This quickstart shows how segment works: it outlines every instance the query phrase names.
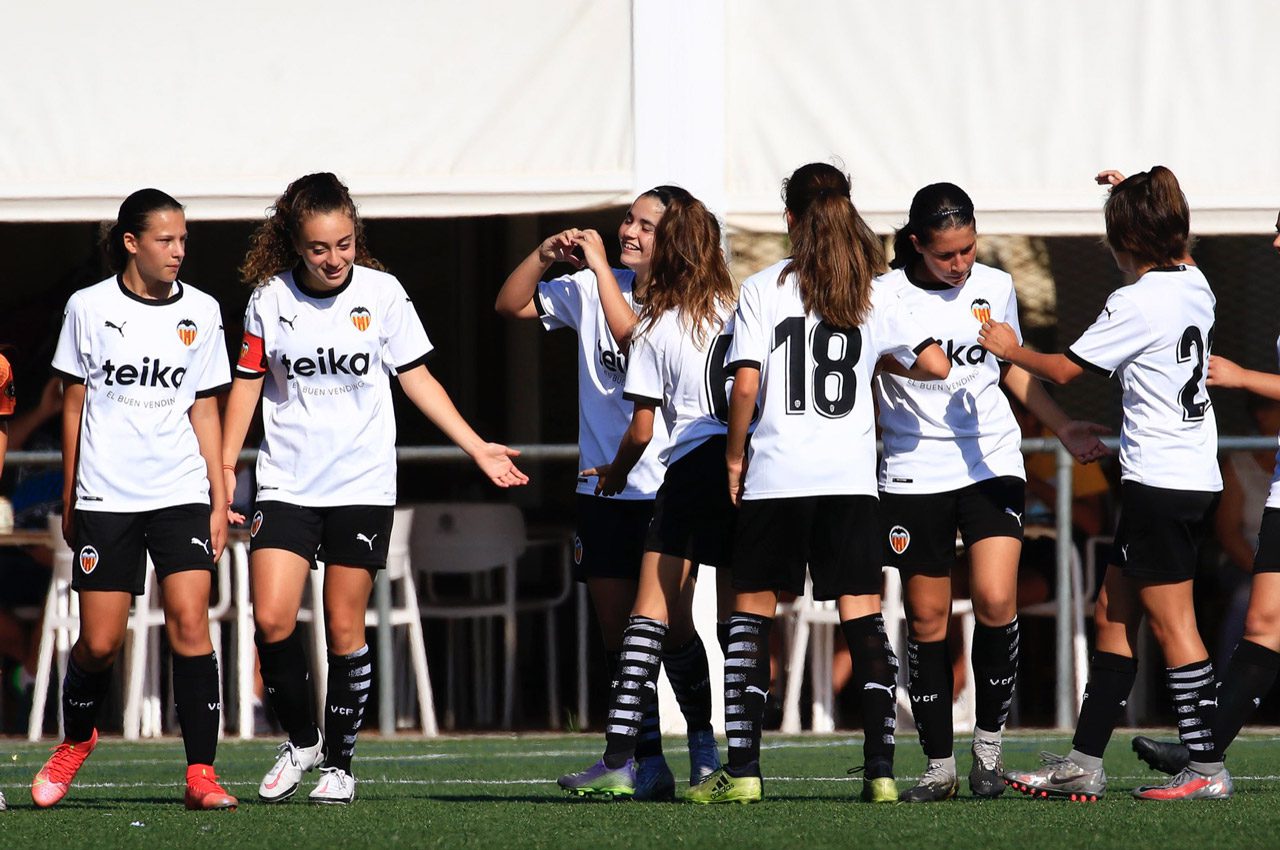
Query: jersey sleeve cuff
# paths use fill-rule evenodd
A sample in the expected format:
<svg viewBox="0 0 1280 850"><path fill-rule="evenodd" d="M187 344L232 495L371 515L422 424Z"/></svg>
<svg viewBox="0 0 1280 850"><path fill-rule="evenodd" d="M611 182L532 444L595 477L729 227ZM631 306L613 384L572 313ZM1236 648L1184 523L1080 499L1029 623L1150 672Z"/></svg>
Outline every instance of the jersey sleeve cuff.
<svg viewBox="0 0 1280 850"><path fill-rule="evenodd" d="M663 399L650 397L642 394L623 392L624 399L634 402L644 404L650 404L656 406L661 406Z"/></svg>
<svg viewBox="0 0 1280 850"><path fill-rule="evenodd" d="M231 382L197 391L195 395L197 399L210 397L218 395L228 391L231 387Z"/></svg>
<svg viewBox="0 0 1280 850"><path fill-rule="evenodd" d="M544 303L540 285L535 288L533 300L536 312L540 318L546 318L549 312Z"/></svg>
<svg viewBox="0 0 1280 850"><path fill-rule="evenodd" d="M396 365L395 370L396 374L402 374L417 367L425 364L430 356L431 352L424 352L422 355L402 365Z"/></svg>
<svg viewBox="0 0 1280 850"><path fill-rule="evenodd" d="M760 361L745 359L741 359L725 364L725 370L728 373L732 373L741 368L752 368L757 370L761 370L761 365Z"/></svg>
<svg viewBox="0 0 1280 850"><path fill-rule="evenodd" d="M82 385L86 383L86 379L85 377L72 374L53 367L51 370L55 375L68 382Z"/></svg>
<svg viewBox="0 0 1280 850"><path fill-rule="evenodd" d="M1109 378L1113 375L1113 371L1097 365L1083 358L1074 352L1072 349L1068 348L1064 354L1069 360L1085 370Z"/></svg>
<svg viewBox="0 0 1280 850"><path fill-rule="evenodd" d="M265 376L267 371L258 371L246 369L238 366L235 370L235 377L252 380L262 380Z"/></svg>

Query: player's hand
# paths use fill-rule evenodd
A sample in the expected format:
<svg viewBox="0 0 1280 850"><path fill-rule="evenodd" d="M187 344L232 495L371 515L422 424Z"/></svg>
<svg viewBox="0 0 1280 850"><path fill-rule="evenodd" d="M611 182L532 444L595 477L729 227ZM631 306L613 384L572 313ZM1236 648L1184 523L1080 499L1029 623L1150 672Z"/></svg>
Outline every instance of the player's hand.
<svg viewBox="0 0 1280 850"><path fill-rule="evenodd" d="M473 457L474 462L487 477L498 487L505 488L527 484L529 477L516 467L511 459L520 455L518 450L496 443L485 443Z"/></svg>
<svg viewBox="0 0 1280 850"><path fill-rule="evenodd" d="M1209 359L1207 380L1206 381L1207 386L1227 388L1242 388L1244 384L1244 369L1229 359L1218 355L1211 355Z"/></svg>
<svg viewBox="0 0 1280 850"><path fill-rule="evenodd" d="M598 478L594 493L598 496L612 496L621 492L626 486L628 475L619 473L613 473L613 464L601 464L580 472L581 476L596 477Z"/></svg>
<svg viewBox="0 0 1280 850"><path fill-rule="evenodd" d="M1007 323L987 321L983 323L979 331L978 342L985 349L1000 359L1007 360L1010 354L1019 347L1018 339L1011 326Z"/></svg>
<svg viewBox="0 0 1280 850"><path fill-rule="evenodd" d="M1062 425L1057 432L1057 437L1077 461L1082 464L1088 464L1110 455L1111 451L1102 442L1099 436L1110 433L1110 429L1100 424L1081 420L1070 420Z"/></svg>
<svg viewBox="0 0 1280 850"><path fill-rule="evenodd" d="M1109 169L1100 172L1094 178L1096 183L1113 187L1124 181L1125 175L1117 170Z"/></svg>
<svg viewBox="0 0 1280 850"><path fill-rule="evenodd" d="M594 269L607 266L608 260L603 240L597 231L591 229L577 231L575 244L581 248L586 266Z"/></svg>
<svg viewBox="0 0 1280 850"><path fill-rule="evenodd" d="M741 507L747 464L745 457L740 457L736 459L725 459L728 472L728 487L731 503L736 507Z"/></svg>
<svg viewBox="0 0 1280 850"><path fill-rule="evenodd" d="M211 552L211 561L216 564L220 559L227 541L228 527L228 511L218 507L211 510L210 521L210 535L209 539Z"/></svg>
<svg viewBox="0 0 1280 850"><path fill-rule="evenodd" d="M575 228L571 228L549 237L542 242L538 249L539 257L543 263L550 264L561 262L568 263L577 270L584 268L586 262L574 252L577 245L576 241L581 231Z"/></svg>

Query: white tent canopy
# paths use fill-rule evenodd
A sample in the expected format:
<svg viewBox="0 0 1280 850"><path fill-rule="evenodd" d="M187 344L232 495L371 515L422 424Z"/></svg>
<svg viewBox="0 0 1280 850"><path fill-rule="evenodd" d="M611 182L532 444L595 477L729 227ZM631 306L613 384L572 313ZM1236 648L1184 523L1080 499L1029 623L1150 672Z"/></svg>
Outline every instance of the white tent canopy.
<svg viewBox="0 0 1280 850"><path fill-rule="evenodd" d="M902 221L914 190L937 179L958 182L974 195L984 232L1097 233L1101 192L1089 179L1100 168L1140 169L1161 162L1177 172L1191 200L1198 233L1269 230L1280 196L1280 111L1271 108L1269 42L1280 29L1280 5L1268 0L1027 0L915 0L909 4L881 0L561 0L557 3L378 0L355 6L330 0L177 4L167 0L52 0L6 9L7 49L0 54L0 221L83 220L111 217L122 195L143 185L160 186L186 202L194 218L256 218L290 178L316 169L339 172L371 216L455 216L564 210L620 203L657 182L680 182L705 198L731 225L758 230L781 230L779 180L803 161L839 158L853 175L858 206L883 231Z"/></svg>

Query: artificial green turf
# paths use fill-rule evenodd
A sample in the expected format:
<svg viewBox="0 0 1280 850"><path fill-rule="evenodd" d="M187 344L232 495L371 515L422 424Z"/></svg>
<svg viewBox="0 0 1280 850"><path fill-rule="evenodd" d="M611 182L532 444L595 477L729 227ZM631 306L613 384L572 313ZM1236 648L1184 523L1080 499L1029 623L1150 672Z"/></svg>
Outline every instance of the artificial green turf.
<svg viewBox="0 0 1280 850"><path fill-rule="evenodd" d="M457 738L438 740L362 740L357 754L358 800L353 807L321 807L306 803L307 782L293 802L271 806L255 803L257 781L275 754L270 743L223 742L218 767L230 791L246 801L237 812L188 813L181 807L181 744L104 741L86 764L66 800L47 812L32 808L26 786L48 752L46 747L0 740L0 786L9 798L10 810L0 814L0 840L4 847L65 848L164 847L185 845L315 850L394 846L575 848L632 846L646 850L682 846L736 850L753 847L980 848L997 847L1259 847L1280 844L1280 739L1255 733L1235 742L1229 763L1236 780L1237 798L1227 802L1139 803L1128 796L1129 789L1153 778L1129 753L1127 734L1117 734L1108 755L1109 794L1095 805L1032 800L1011 791L995 802L970 799L962 779L962 797L947 803L913 806L856 803L860 782L845 771L861 761L859 741L844 737L766 738L764 803L752 806L701 807L688 804L599 803L565 798L553 783L558 774L582 768L598 757L600 738L591 735ZM1034 767L1039 749L1068 750L1067 739L1019 734L1005 742L1009 767ZM899 747L899 787L925 764L914 739L904 736ZM670 759L678 777L687 771L682 743L669 741ZM960 772L968 770L968 755L960 753Z"/></svg>

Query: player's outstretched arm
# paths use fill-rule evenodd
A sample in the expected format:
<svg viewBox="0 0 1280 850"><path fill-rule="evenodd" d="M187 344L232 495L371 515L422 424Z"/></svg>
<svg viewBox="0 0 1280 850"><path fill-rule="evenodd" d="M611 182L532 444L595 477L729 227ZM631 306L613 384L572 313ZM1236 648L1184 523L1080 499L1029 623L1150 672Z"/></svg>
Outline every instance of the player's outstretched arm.
<svg viewBox="0 0 1280 850"><path fill-rule="evenodd" d="M1245 369L1227 358L1216 355L1210 355L1207 382L1207 386L1234 389L1243 389L1268 399L1280 400L1280 375L1255 370Z"/></svg>
<svg viewBox="0 0 1280 850"><path fill-rule="evenodd" d="M566 262L578 269L583 268L583 263L574 253L574 237L581 231L569 229L548 237L511 272L499 292L495 301L495 311L506 318L537 319L538 313L533 301L538 283L549 267L556 262Z"/></svg>
<svg viewBox="0 0 1280 850"><path fill-rule="evenodd" d="M1078 378L1084 371L1081 367L1062 354L1048 354L1032 351L1020 345L1016 335L1009 324L1001 322L985 322L979 332L979 344L1000 359L1022 368L1038 378L1058 384L1066 384Z"/></svg>
<svg viewBox="0 0 1280 850"><path fill-rule="evenodd" d="M597 231L588 229L576 232L575 243L582 250L586 265L596 276L601 307L615 342L625 351L638 318L623 296L607 259L603 241Z"/></svg>
<svg viewBox="0 0 1280 850"><path fill-rule="evenodd" d="M629 474L641 457L652 439L654 422L655 406L651 403L635 402L631 421L621 440L614 459L611 463L584 470L579 474L586 476L594 476L598 478L595 491L597 495L611 496L621 492L625 488Z"/></svg>
<svg viewBox="0 0 1280 850"><path fill-rule="evenodd" d="M200 453L206 464L210 490L210 545L213 563L220 559L227 538L229 497L222 468L222 441L217 398L213 395L195 399L188 415L199 446Z"/></svg>
<svg viewBox="0 0 1280 850"><path fill-rule="evenodd" d="M63 502L62 525L64 539L69 547L73 545L73 531L77 470L83 408L85 402L86 388L84 383L64 382L63 394L62 451L64 471L63 476Z"/></svg>
<svg viewBox="0 0 1280 850"><path fill-rule="evenodd" d="M235 469L262 392L264 378L250 379L235 377L232 383L225 408L221 434L221 475L224 485L228 521L232 524L243 524L245 516L231 510L230 504L235 490Z"/></svg>
<svg viewBox="0 0 1280 850"><path fill-rule="evenodd" d="M1109 432L1108 428L1096 423L1071 419L1049 395L1040 381L1019 366L1011 365L1005 371L1002 381L1015 398L1031 411L1063 444L1079 463L1091 463L1111 453L1101 441L1100 436Z"/></svg>
<svg viewBox="0 0 1280 850"><path fill-rule="evenodd" d="M419 365L399 375L400 384L408 397L423 414L453 442L467 453L486 476L497 486L504 488L526 484L529 478L516 467L512 460L520 452L504 445L485 441L475 432L458 411L442 385L431 375L425 365Z"/></svg>

